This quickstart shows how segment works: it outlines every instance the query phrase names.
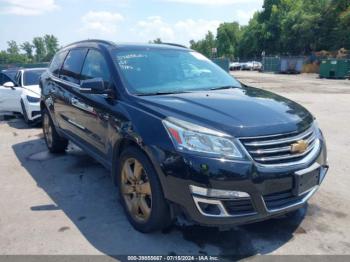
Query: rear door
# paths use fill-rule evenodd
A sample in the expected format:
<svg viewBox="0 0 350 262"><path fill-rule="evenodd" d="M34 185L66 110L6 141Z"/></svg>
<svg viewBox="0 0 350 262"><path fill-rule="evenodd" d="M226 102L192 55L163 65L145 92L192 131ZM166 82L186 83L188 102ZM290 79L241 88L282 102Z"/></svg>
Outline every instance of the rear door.
<svg viewBox="0 0 350 262"><path fill-rule="evenodd" d="M86 47L69 50L64 62L59 75L59 79L56 83L56 88L55 93L56 98L55 105L56 116L61 128L72 135L81 138L86 139L85 118L81 108L77 106L76 99L79 95L80 81L80 74L87 51Z"/></svg>

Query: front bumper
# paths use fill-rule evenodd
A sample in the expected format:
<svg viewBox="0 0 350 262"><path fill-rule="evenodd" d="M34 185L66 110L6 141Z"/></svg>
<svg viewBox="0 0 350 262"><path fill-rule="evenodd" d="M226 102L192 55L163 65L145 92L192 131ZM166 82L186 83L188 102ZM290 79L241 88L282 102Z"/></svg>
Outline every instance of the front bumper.
<svg viewBox="0 0 350 262"><path fill-rule="evenodd" d="M28 100L25 100L24 103L27 115L29 121L40 121L41 119L41 115L40 102L36 103L29 102Z"/></svg>
<svg viewBox="0 0 350 262"><path fill-rule="evenodd" d="M192 155L170 156L166 157L158 171L164 175L162 180L165 196L171 202L177 205L189 220L199 224L211 226L229 226L250 223L267 219L287 213L302 207L318 189L328 171L326 147L322 140L320 151L310 162L304 164L274 168L261 167L250 160L234 161L201 157ZM314 165L320 166L320 176L319 183L300 195L293 194L296 186L295 172L309 168ZM235 199L207 197L193 194L190 190L190 185L206 188L245 192L251 197L247 199Z"/></svg>

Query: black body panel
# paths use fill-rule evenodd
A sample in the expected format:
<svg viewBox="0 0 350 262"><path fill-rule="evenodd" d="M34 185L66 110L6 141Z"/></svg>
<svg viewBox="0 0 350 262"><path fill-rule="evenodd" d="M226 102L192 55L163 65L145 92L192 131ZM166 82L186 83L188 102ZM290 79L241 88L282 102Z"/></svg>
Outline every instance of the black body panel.
<svg viewBox="0 0 350 262"><path fill-rule="evenodd" d="M294 172L307 168L316 163L326 171L328 167L325 142L321 133L317 134L321 145L316 156L308 162L291 166L269 167L257 164L247 153L242 160L226 160L178 152L175 148L162 122L166 117L174 117L206 127L224 132L236 138L274 135L295 132L302 132L311 126L314 120L313 116L299 104L272 93L251 87L244 87L213 91L203 91L176 95L140 96L131 95L123 83L111 56L111 49L160 48L185 49L181 47L161 45L118 45L103 41L82 41L65 48L59 52L65 52L79 48L96 50L102 54L110 71L109 94L88 94L81 91L78 83L73 83L48 70L41 78L42 96L42 107L47 107L59 133L77 144L112 171L112 177L114 177L117 163L116 159L123 147L131 144L140 148L147 154L158 174L166 199L171 203L180 207L189 219L205 225L231 225L252 222L290 211L302 205L295 205L277 212L269 212L267 207L277 207L286 203L297 203L298 199L294 199L291 193L295 185ZM249 193L252 201L234 202L225 202L227 209L233 212L240 209L256 213L252 215L228 218L206 217L198 211L188 185L227 190L236 190ZM207 167L204 171L202 167L204 163Z"/></svg>

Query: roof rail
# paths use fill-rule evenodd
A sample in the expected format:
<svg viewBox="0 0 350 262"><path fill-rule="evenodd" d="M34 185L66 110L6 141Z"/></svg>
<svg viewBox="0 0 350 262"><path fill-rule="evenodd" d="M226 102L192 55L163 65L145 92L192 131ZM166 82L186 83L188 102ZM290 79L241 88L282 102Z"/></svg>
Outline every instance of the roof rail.
<svg viewBox="0 0 350 262"><path fill-rule="evenodd" d="M83 40L75 42L74 42L64 47L68 47L72 45L83 43L87 43L92 42L104 44L109 45L114 45L114 43L110 41L97 39L85 39L87 40Z"/></svg>
<svg viewBox="0 0 350 262"><path fill-rule="evenodd" d="M173 46L180 47L188 49L189 48L185 46L180 44L172 43L162 43L164 42L160 43L161 44Z"/></svg>

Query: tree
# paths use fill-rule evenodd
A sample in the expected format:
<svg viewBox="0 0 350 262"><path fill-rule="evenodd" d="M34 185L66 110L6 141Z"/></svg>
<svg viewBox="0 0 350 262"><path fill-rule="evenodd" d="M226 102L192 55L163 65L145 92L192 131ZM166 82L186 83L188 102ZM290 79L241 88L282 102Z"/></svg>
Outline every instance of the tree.
<svg viewBox="0 0 350 262"><path fill-rule="evenodd" d="M44 38L46 53L45 59L46 61L50 61L58 50L59 48L58 39L53 35L45 35Z"/></svg>
<svg viewBox="0 0 350 262"><path fill-rule="evenodd" d="M150 44L161 44L162 42L163 41L159 38L154 39L156 40L149 41Z"/></svg>
<svg viewBox="0 0 350 262"><path fill-rule="evenodd" d="M260 13L256 12L253 17L250 21L248 25L241 28L241 36L240 41L238 47L238 56L242 58L249 58L253 57L258 56L264 51L264 48L262 44L264 35L263 31L264 29L263 25L258 21L259 14Z"/></svg>
<svg viewBox="0 0 350 262"><path fill-rule="evenodd" d="M40 62L44 61L45 58L47 54L46 49L45 42L43 38L41 37L35 37L33 40L33 44L35 48L35 58L36 62Z"/></svg>
<svg viewBox="0 0 350 262"><path fill-rule="evenodd" d="M10 55L18 55L20 50L18 46L16 41L12 40L7 42L8 46L7 51Z"/></svg>
<svg viewBox="0 0 350 262"><path fill-rule="evenodd" d="M199 52L208 57L212 57L213 56L212 51L216 46L216 41L214 36L212 32L210 31L208 31L208 32L203 40L196 41L192 40L190 42L190 48Z"/></svg>
<svg viewBox="0 0 350 262"><path fill-rule="evenodd" d="M29 42L27 41L23 43L22 42L21 48L26 54L27 57L29 61L33 61L33 50L34 46Z"/></svg>
<svg viewBox="0 0 350 262"><path fill-rule="evenodd" d="M238 55L238 46L240 39L241 34L239 25L236 21L232 23L226 23L220 24L220 25L217 30L217 35L216 39L218 51L218 56L221 57L225 57L233 59L234 58Z"/></svg>

